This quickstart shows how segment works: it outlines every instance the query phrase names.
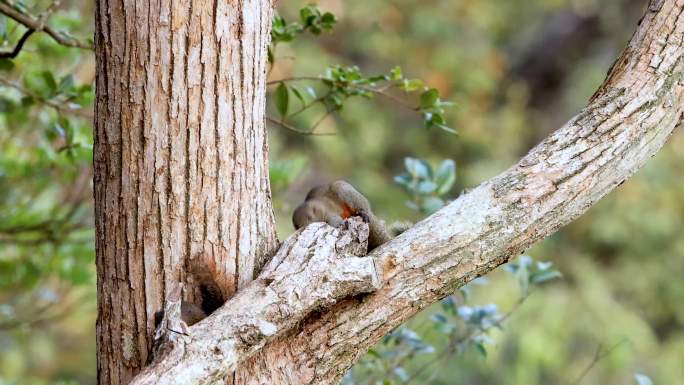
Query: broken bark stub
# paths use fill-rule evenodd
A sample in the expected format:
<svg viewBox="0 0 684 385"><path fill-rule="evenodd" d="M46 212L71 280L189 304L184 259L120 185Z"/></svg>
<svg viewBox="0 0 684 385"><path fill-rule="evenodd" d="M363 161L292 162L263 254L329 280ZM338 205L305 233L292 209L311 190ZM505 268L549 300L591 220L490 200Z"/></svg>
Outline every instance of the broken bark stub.
<svg viewBox="0 0 684 385"><path fill-rule="evenodd" d="M335 304L340 300L360 294L374 291L380 287L382 273L378 269L373 258L365 256L368 238L368 225L357 218L349 218L341 228L334 228L324 223L314 223L297 232L285 241L257 280L251 283L210 316L189 328L180 327L181 333L166 329L165 345L159 350L163 355L135 379L132 384L195 383L210 383L216 380L215 375L234 370L238 363L250 357L268 342L285 331L289 330L312 313ZM178 335L170 339L171 334Z"/></svg>

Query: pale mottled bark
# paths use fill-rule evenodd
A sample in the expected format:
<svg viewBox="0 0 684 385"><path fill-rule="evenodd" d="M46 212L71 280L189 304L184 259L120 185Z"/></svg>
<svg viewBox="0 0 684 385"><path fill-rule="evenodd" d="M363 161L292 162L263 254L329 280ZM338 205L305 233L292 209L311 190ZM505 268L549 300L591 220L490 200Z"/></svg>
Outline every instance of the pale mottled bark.
<svg viewBox="0 0 684 385"><path fill-rule="evenodd" d="M368 226L358 219L348 222L348 228L341 229L333 228L323 223L316 223L290 237L282 246L257 280L253 281L240 291L217 312L189 329L179 325L169 329L174 338L160 359L136 377L132 384L213 383L222 379L236 367L237 363L252 355L279 334L290 329L315 311L331 306L339 300L363 293L368 293L378 288L380 279L372 258L365 257L368 237Z"/></svg>
<svg viewBox="0 0 684 385"><path fill-rule="evenodd" d="M601 198L628 178L661 148L676 126L681 123L684 112L684 0L658 0L652 1L629 45L587 107L565 125L533 149L516 165L453 202L400 236L371 253L384 272L383 287L362 301L350 300L338 304L318 318L302 325L290 334L265 347L258 357L244 363L240 384L335 384L354 362L385 334L428 305L451 293L458 287L506 262L537 241L551 234L583 213Z"/></svg>
<svg viewBox="0 0 684 385"><path fill-rule="evenodd" d="M95 170L96 244L98 279L98 375L100 384L124 384L145 365L151 345L154 312L162 308L165 298L182 282L186 282L187 299L196 301L195 282L188 282L185 269L190 263L202 264L211 270L226 296L232 295L243 283L251 281L277 246L268 180L267 143L264 124L266 47L270 38L271 5L269 0L192 0L122 1L98 0L96 10L97 99L96 103L94 163Z"/></svg>

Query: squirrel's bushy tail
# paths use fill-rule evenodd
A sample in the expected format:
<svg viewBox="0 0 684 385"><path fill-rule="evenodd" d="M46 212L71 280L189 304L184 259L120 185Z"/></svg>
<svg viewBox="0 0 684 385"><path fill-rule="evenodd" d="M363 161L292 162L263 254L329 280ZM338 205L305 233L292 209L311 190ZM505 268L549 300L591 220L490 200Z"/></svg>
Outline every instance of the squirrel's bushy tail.
<svg viewBox="0 0 684 385"><path fill-rule="evenodd" d="M211 314L225 303L225 298L213 275L211 270L205 265L199 266L199 264L192 264L188 272L193 278L200 290L201 298L200 308L208 315Z"/></svg>
<svg viewBox="0 0 684 385"><path fill-rule="evenodd" d="M395 221L388 226L388 232L392 235L390 236L395 237L401 234L410 228L414 225L412 222L406 221Z"/></svg>

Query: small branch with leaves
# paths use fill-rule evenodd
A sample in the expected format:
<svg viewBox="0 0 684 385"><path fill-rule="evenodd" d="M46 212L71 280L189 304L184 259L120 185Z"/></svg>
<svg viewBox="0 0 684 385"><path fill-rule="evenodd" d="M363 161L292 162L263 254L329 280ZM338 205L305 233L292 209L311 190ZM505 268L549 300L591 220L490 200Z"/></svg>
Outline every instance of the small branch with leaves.
<svg viewBox="0 0 684 385"><path fill-rule="evenodd" d="M267 85L276 87L271 96L281 119L271 119L281 123L286 124L288 118L292 118L317 106L322 106L326 112L307 130L292 127L286 127L299 133L316 134L316 129L322 120L332 114L341 110L347 100L353 97L362 97L370 100L376 96L385 98L398 105L421 115L426 128L436 127L455 135L455 130L446 125L445 108L454 105L450 102L441 100L438 89L426 87L421 80L404 78L400 67L395 67L387 74L367 77L362 74L358 67L354 66L348 67L334 66L326 69L324 74L318 77L290 77L269 81ZM390 90L397 90L409 94L418 94L417 101L413 104L393 94ZM291 94L299 101L300 107L291 112ZM317 87L309 85L301 87L292 83L306 82L319 85ZM316 88L324 88L324 92L316 91Z"/></svg>
<svg viewBox="0 0 684 385"><path fill-rule="evenodd" d="M52 12L60 5L60 0L53 1L46 11L41 16L36 17L28 13L26 9L19 4L4 0L0 0L0 12L6 16L25 26L28 30L22 37L13 51L14 56L7 56L13 58L18 54L22 47L25 40L34 32L44 32L61 45L69 47L92 50L94 49L93 44L81 41L65 32L57 30L47 25L47 19Z"/></svg>
<svg viewBox="0 0 684 385"><path fill-rule="evenodd" d="M456 132L446 124L445 111L452 103L442 100L437 89L427 87L422 80L405 78L400 67L396 67L387 74L365 77L356 66L345 67L337 65L326 69L323 75L290 77L269 81L266 85L275 87L270 95L280 118L268 117L268 122L298 133L308 135L329 135L335 132L318 132L318 128L328 117L341 110L348 99L356 96L370 99L377 95L421 115L426 128L437 127L452 134ZM268 50L268 59L271 66L269 72L273 69L276 60L275 53L277 44L290 42L307 31L316 36L332 30L337 20L334 15L328 12L321 12L317 7L310 5L301 9L299 21L289 22L277 14L273 18L271 37L272 42ZM322 111L308 128L301 128L290 122L293 118L318 106L322 107ZM412 103L395 95L392 90L404 92L406 94L418 94L417 101ZM300 105L293 110L291 94L299 101ZM302 88L294 83L310 83Z"/></svg>
<svg viewBox="0 0 684 385"><path fill-rule="evenodd" d="M467 305L474 285L485 285L487 280L482 278L458 289L461 296L451 295L441 301L441 309L430 316L429 320L413 328L403 326L384 337L381 344L370 351L359 367L348 374L342 384L349 385L357 383L374 383L383 379L396 379L397 383L408 384L418 383L427 385L441 373L436 367L448 364L450 358L474 351L486 358L487 346L493 341L489 335L495 329L502 329L504 324L523 304L530 297L531 289L562 276L549 262L537 262L528 256L522 256L504 267L518 282L521 296L505 314L500 314L495 303L478 306ZM419 355L429 355L433 358L413 370L404 367ZM437 331L441 346L436 350L437 343L427 342L426 337L430 330ZM356 376L365 370L371 372L370 377Z"/></svg>
<svg viewBox="0 0 684 385"><path fill-rule="evenodd" d="M48 87L49 93L44 95L37 90L32 90L27 87L23 86L17 82L0 76L0 85L16 90L25 97L24 103L28 104L35 102L49 107L53 109L61 115L72 115L87 119L92 119L93 115L91 111L83 109L81 105L72 101L80 98L86 93L92 93L92 87L87 85L85 86L75 86L73 77L69 75L57 82L49 71L44 71L41 75L44 79Z"/></svg>

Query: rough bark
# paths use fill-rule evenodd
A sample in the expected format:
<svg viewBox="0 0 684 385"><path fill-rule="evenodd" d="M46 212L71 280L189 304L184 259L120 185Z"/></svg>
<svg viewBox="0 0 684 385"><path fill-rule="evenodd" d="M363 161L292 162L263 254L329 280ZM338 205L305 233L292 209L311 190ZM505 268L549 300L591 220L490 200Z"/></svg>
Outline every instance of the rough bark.
<svg viewBox="0 0 684 385"><path fill-rule="evenodd" d="M268 178L267 143L264 124L266 48L270 38L271 5L269 0L196 0L122 1L98 0L96 10L96 33L95 38L97 69L94 164L98 293L97 343L99 384L126 384L146 363L152 340L154 312L162 308L165 300L181 282L185 283L187 300L196 301L198 293L184 272L189 264L203 264L211 271L227 297L253 278L277 247Z"/></svg>
<svg viewBox="0 0 684 385"><path fill-rule="evenodd" d="M372 291L378 288L380 278L372 258L365 258L368 236L368 226L356 218L341 230L319 222L290 237L283 245L259 277L237 293L222 309L190 329L174 326L169 332L183 337L172 339L171 347L165 349L159 361L135 378L132 385L204 382L213 383L221 380L241 362L284 331L288 330L313 312L333 305L337 300Z"/></svg>

